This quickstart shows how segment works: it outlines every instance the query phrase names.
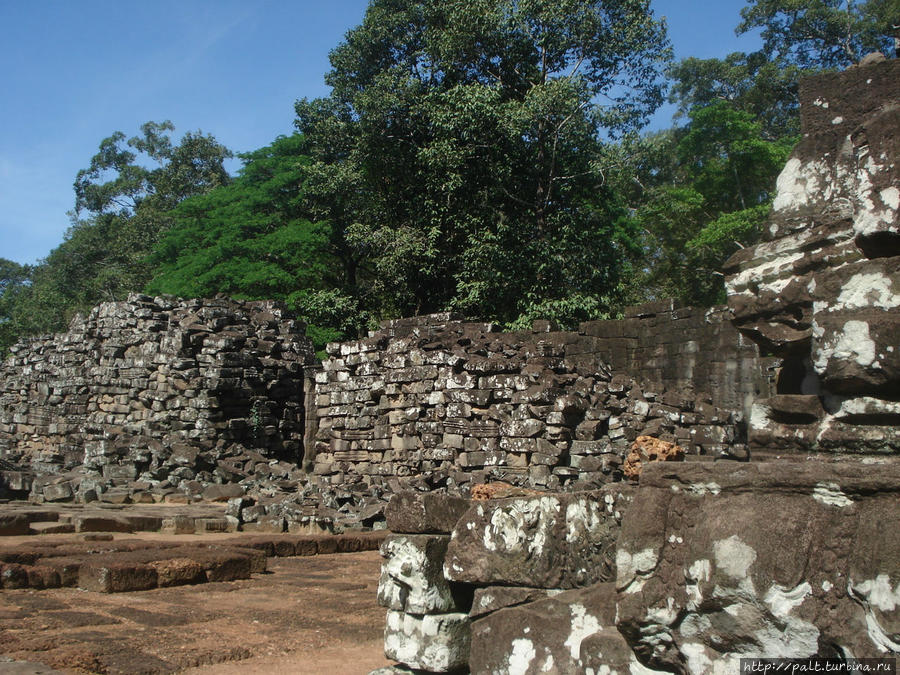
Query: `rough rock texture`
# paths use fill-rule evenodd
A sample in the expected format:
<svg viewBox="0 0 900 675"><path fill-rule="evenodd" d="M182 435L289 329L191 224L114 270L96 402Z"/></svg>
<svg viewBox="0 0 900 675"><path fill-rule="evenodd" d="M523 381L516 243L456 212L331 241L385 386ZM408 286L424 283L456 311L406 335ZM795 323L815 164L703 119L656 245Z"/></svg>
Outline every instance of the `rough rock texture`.
<svg viewBox="0 0 900 675"><path fill-rule="evenodd" d="M782 359L775 397L761 396L752 408L749 442L756 453L779 453L787 450L877 453L900 451L900 407L896 401L900 388L900 232L900 169L897 164L900 148L900 62L896 59L853 67L840 74L811 77L803 81L800 94L803 137L778 180L777 193L763 243L739 252L726 264L728 300L737 327L760 344L762 349ZM822 399L820 406L808 396Z"/></svg>
<svg viewBox="0 0 900 675"><path fill-rule="evenodd" d="M387 614L385 633L385 656L414 668L430 672L450 672L466 668L468 661L470 642L470 622L467 614L462 613L416 616L390 610Z"/></svg>
<svg viewBox="0 0 900 675"><path fill-rule="evenodd" d="M609 672L617 670L622 673L628 673L634 657L628 645L615 628L615 583L602 583L587 588L568 591L552 597L495 612L473 622L471 651L469 666L472 673L516 673L522 675L539 675L543 673L584 673L595 664L603 664Z"/></svg>
<svg viewBox="0 0 900 675"><path fill-rule="evenodd" d="M392 495L385 511L387 528L396 533L437 533L450 534L461 516L469 509L470 501L464 497L436 492L418 492L406 491Z"/></svg>
<svg viewBox="0 0 900 675"><path fill-rule="evenodd" d="M900 520L897 513L900 494L900 461L846 459L829 463L784 461L741 464L652 464L645 467L638 496L624 517L617 553L618 627L645 664L667 670L686 668L691 673L722 672L739 657L879 657L900 651Z"/></svg>
<svg viewBox="0 0 900 675"><path fill-rule="evenodd" d="M648 462L665 461L679 461L684 459L684 449L673 443L661 440L648 436L640 436L634 442L626 459L623 472L627 479L635 480L639 478L643 466Z"/></svg>
<svg viewBox="0 0 900 675"><path fill-rule="evenodd" d="M633 490L623 484L588 493L548 494L544 496L484 502L473 506L458 522L447 550L444 573L449 580L478 585L505 585L541 588L572 588L615 578L615 545L621 517L632 497Z"/></svg>
<svg viewBox="0 0 900 675"><path fill-rule="evenodd" d="M301 455L305 416L302 405L302 367L313 359L312 344L303 334L304 327L275 302L240 302L224 299L186 301L133 295L125 302L101 304L86 317L75 317L67 333L28 340L13 347L9 357L0 369L0 455L8 462L24 465L39 476L31 487L33 496L50 501L78 498L89 501L117 487L198 494L210 483L236 482L255 475L271 477L270 465L286 459L295 465Z"/></svg>
<svg viewBox="0 0 900 675"><path fill-rule="evenodd" d="M381 548L381 554L385 559L378 588L378 603L389 609L419 615L455 612L461 609L454 596L449 583L443 575L443 567L449 535L395 535L388 535Z"/></svg>

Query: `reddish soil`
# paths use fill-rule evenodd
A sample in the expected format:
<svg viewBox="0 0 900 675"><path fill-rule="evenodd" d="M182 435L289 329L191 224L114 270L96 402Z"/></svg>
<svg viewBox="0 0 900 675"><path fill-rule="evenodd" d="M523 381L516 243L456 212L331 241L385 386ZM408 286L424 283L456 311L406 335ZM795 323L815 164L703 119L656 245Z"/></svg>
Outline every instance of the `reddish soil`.
<svg viewBox="0 0 900 675"><path fill-rule="evenodd" d="M268 559L268 572L248 580L204 584L127 593L103 594L72 589L0 590L0 672L51 672L2 662L4 658L40 664L65 673L152 674L158 673L223 674L299 674L358 675L388 664L381 651L385 611L375 601L381 559L377 551L355 553Z"/></svg>

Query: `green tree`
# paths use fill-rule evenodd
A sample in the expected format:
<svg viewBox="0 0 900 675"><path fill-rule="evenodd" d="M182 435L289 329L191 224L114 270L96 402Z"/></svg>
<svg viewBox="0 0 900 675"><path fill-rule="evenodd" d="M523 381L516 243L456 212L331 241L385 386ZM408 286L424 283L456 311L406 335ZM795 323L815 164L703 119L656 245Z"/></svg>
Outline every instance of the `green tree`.
<svg viewBox="0 0 900 675"><path fill-rule="evenodd" d="M153 246L172 221L171 210L186 197L207 191L230 180L223 163L231 153L212 137L199 132L186 134L176 146L171 139L172 124L148 122L142 126L140 135L127 140L120 131L102 141L88 168L78 172L74 185L76 200L64 241L31 270L30 283L16 298L10 311L17 336L64 330L73 315L103 301L122 299L129 292L141 290L150 277L151 267L148 258Z"/></svg>
<svg viewBox="0 0 900 675"><path fill-rule="evenodd" d="M734 251L757 241L761 225L768 213L777 177L796 141L796 137L784 137L774 140L764 139L762 123L749 112L737 109L730 101L720 101L690 110L688 124L681 132L674 148L677 164L672 180L652 186L643 194L641 204L634 210L634 220L644 233L644 274L641 281L650 297L676 297L686 304L705 306L723 301L724 294L719 267Z"/></svg>
<svg viewBox="0 0 900 675"><path fill-rule="evenodd" d="M669 97L670 101L678 105L678 117L684 118L695 108L708 106L716 102L727 101L736 109L749 113L762 125L762 135L769 140L799 133L799 102L797 96L797 83L802 70L795 65L771 60L763 51L751 53L734 52L721 59L702 59L691 57L684 59L669 69L668 74L672 81Z"/></svg>
<svg viewBox="0 0 900 675"><path fill-rule="evenodd" d="M314 212L329 221L344 241L364 300L382 316L454 309L469 315L511 321L543 307L570 321L606 310L620 282L622 250L628 238L619 202L605 184L599 161L605 140L638 128L662 100L660 70L670 57L664 26L653 18L647 0L373 0L363 21L331 55L330 98L297 102L297 125L313 158L307 188Z"/></svg>
<svg viewBox="0 0 900 675"><path fill-rule="evenodd" d="M311 331L318 344L354 333L362 321L354 299L346 293L348 287L330 238L331 228L326 224L309 221L303 186L307 176L309 160L302 152L303 138L296 134L288 137L282 136L266 147L241 155L244 165L232 183L185 200L171 213L174 222L161 239L152 260L156 267L155 276L145 289L152 293L166 293L188 297L205 297L221 293L244 299L279 299L290 303L313 325Z"/></svg>
<svg viewBox="0 0 900 675"><path fill-rule="evenodd" d="M748 0L749 5L741 10L743 20L737 28L738 34L761 28L765 52L772 59L780 59L807 69L827 69L847 67L857 62L868 53L874 51L890 52L900 25L900 2L896 0L870 0L863 2L856 0Z"/></svg>
<svg viewBox="0 0 900 675"><path fill-rule="evenodd" d="M15 308L21 300L22 295L28 292L31 278L32 268L0 257L0 359L4 358L9 347L16 342L22 330Z"/></svg>

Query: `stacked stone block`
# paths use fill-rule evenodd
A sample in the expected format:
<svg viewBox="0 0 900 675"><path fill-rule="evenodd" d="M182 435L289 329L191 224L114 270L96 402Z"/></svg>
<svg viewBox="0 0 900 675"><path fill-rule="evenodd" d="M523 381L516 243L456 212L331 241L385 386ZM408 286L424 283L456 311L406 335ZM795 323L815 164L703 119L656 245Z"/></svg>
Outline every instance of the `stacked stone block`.
<svg viewBox="0 0 900 675"><path fill-rule="evenodd" d="M471 591L454 584L445 578L443 567L451 532L457 520L468 507L468 500L440 493L407 493L396 495L390 503L387 518L392 533L382 542L381 553L385 559L378 587L378 603L387 609L385 633L385 655L409 668L427 672L454 672L467 668L470 648L470 620L468 615L472 599Z"/></svg>
<svg viewBox="0 0 900 675"><path fill-rule="evenodd" d="M691 458L744 457L740 412L717 407L691 387L650 390L626 374L613 374L606 364L608 340L580 332L540 331L498 332L489 324L467 323L447 314L388 322L368 339L328 346L329 357L315 376L317 414L313 471L320 485L385 485L396 479L416 486L460 489L492 479L550 489L595 486L621 478L621 465L633 439L646 434L683 445Z"/></svg>
<svg viewBox="0 0 900 675"><path fill-rule="evenodd" d="M31 488L35 497L56 501L78 497L90 499L117 488L178 488L198 495L208 484L240 481L283 459L295 466L302 454L304 423L301 367L313 360L313 351L302 326L275 302L240 302L228 299L188 300L131 295L125 302L100 304L85 317L75 317L67 333L31 339L15 345L0 371L0 456L19 467L30 468L38 477Z"/></svg>
<svg viewBox="0 0 900 675"><path fill-rule="evenodd" d="M728 300L737 327L765 350L781 359L774 395L757 397L750 418L750 441L757 455L796 452L887 454L900 452L900 253L900 133L900 61L875 57L842 73L816 76L803 81L800 92L803 137L777 180L777 195L760 243L735 254L725 265Z"/></svg>

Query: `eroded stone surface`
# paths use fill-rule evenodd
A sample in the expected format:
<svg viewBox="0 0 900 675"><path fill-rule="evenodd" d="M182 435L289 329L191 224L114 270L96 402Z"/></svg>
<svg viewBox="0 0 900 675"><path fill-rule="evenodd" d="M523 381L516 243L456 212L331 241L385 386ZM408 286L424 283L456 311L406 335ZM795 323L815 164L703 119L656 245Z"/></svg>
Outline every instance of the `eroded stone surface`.
<svg viewBox="0 0 900 675"><path fill-rule="evenodd" d="M388 536L382 545L381 554L385 558L378 587L378 603L389 609L418 615L459 611L448 581L443 577L443 564L450 535L395 535Z"/></svg>
<svg viewBox="0 0 900 675"><path fill-rule="evenodd" d="M725 266L728 301L738 328L783 360L776 391L781 395L810 395L822 397L824 408L812 417L792 418L774 398L756 405L750 418L750 449L763 454L787 450L879 453L900 451L899 416L894 410L873 412L873 406L863 402L873 398L890 408L900 382L900 218L900 171L896 159L900 153L900 61L890 60L852 68L845 72L808 78L801 85L801 116L804 135L778 179L777 193L763 242L736 254Z"/></svg>
<svg viewBox="0 0 900 675"><path fill-rule="evenodd" d="M897 518L900 466L896 461L846 460L837 462L776 462L714 465L660 464L646 466L639 492L623 523L617 556L618 626L645 665L666 669L684 667L692 673L717 672L740 657L881 656L900 650L900 522Z"/></svg>
<svg viewBox="0 0 900 675"><path fill-rule="evenodd" d="M632 489L627 486L610 486L602 490L588 493L550 494L543 496L480 503L472 507L458 523L448 548L444 571L448 579L480 585L504 584L544 588L572 588L610 579L614 576L614 549L622 514L631 497Z"/></svg>
<svg viewBox="0 0 900 675"><path fill-rule="evenodd" d="M473 623L470 668L473 673L511 673L534 675L541 673L577 673L585 670L581 657L582 646L585 639L598 633L611 630L617 638L621 651L631 653L624 640L615 630L615 589L613 583L603 583L584 589L573 590L515 607L503 609Z"/></svg>
<svg viewBox="0 0 900 675"><path fill-rule="evenodd" d="M641 473L642 466L648 462L665 461L679 461L684 459L685 453L684 449L674 443L647 436L639 436L634 442L626 459L623 472L626 478L637 481Z"/></svg>
<svg viewBox="0 0 900 675"><path fill-rule="evenodd" d="M434 492L417 492L407 491L392 495L385 511L385 516L388 529L397 533L438 533L449 534L459 519L470 506L469 500L460 496Z"/></svg>
<svg viewBox="0 0 900 675"><path fill-rule="evenodd" d="M470 621L467 614L457 613L417 616L389 610L387 614L385 632L385 656L413 668L434 672L449 672L465 667L468 662L471 638Z"/></svg>

